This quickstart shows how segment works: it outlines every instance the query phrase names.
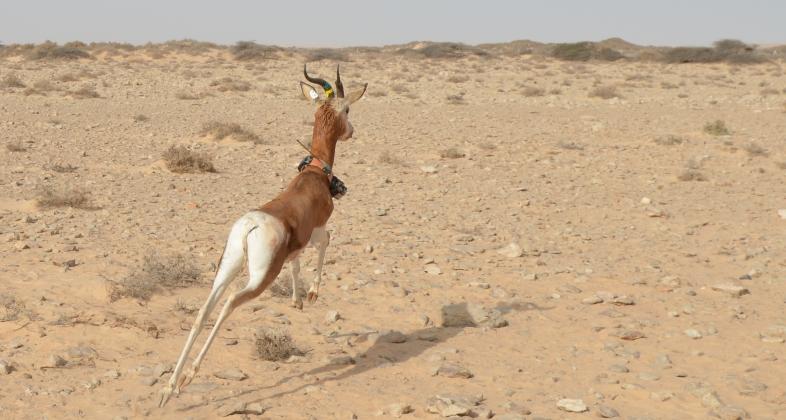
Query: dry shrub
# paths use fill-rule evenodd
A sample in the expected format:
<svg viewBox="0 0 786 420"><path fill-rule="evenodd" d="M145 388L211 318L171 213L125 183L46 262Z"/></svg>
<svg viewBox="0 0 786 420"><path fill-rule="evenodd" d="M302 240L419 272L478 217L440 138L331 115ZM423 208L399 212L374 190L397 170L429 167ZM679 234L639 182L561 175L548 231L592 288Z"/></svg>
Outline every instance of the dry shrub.
<svg viewBox="0 0 786 420"><path fill-rule="evenodd" d="M195 313L199 310L200 306L194 303L188 303L183 300L178 298L173 308L175 311L190 315Z"/></svg>
<svg viewBox="0 0 786 420"><path fill-rule="evenodd" d="M133 117L133 121L136 122L147 122L151 119L149 117L143 114L138 114Z"/></svg>
<svg viewBox="0 0 786 420"><path fill-rule="evenodd" d="M579 42L577 43L563 43L555 45L551 52L551 56L558 59L568 61L588 61L592 59L607 61L616 61L625 57L617 51L610 48L600 47L594 43L590 42Z"/></svg>
<svg viewBox="0 0 786 420"><path fill-rule="evenodd" d="M445 150L440 153L441 158L456 159L465 157L465 153L456 148L450 148L446 150Z"/></svg>
<svg viewBox="0 0 786 420"><path fill-rule="evenodd" d="M617 91L616 86L608 85L606 86L600 86L594 89L589 93L589 97L598 97L603 99L620 98L621 96Z"/></svg>
<svg viewBox="0 0 786 420"><path fill-rule="evenodd" d="M44 208L50 208L69 207L77 209L82 209L91 210L96 208L91 203L90 196L88 192L78 188L66 188L57 190L51 187L46 187L41 191L37 200L39 207Z"/></svg>
<svg viewBox="0 0 786 420"><path fill-rule="evenodd" d="M715 121L706 123L703 128L704 132L708 134L716 136L729 135L730 133L729 129L726 126L724 120L717 120Z"/></svg>
<svg viewBox="0 0 786 420"><path fill-rule="evenodd" d="M49 165L49 169L55 172L62 173L70 173L74 172L78 169L77 167L70 164L61 164L57 163L50 166Z"/></svg>
<svg viewBox="0 0 786 420"><path fill-rule="evenodd" d="M561 140L563 141L559 141L557 145L561 148L567 150L572 150L583 151L585 147L583 144L577 142L569 141Z"/></svg>
<svg viewBox="0 0 786 420"><path fill-rule="evenodd" d="M151 253L144 257L142 265L119 282L114 282L109 285L110 300L115 301L122 298L127 297L143 300L148 300L157 292L166 289L189 287L201 283L201 272L193 262L181 254L167 256Z"/></svg>
<svg viewBox="0 0 786 420"><path fill-rule="evenodd" d="M384 151L380 154L378 159L380 163L399 166L405 166L405 161L401 158L397 156L392 154L388 151Z"/></svg>
<svg viewBox="0 0 786 420"><path fill-rule="evenodd" d="M248 82L241 80L236 80L229 77L224 77L224 78L216 80L210 83L210 87L216 87L219 91L223 92L230 91L248 91L251 89L252 85Z"/></svg>
<svg viewBox="0 0 786 420"><path fill-rule="evenodd" d="M27 85L15 74L11 73L6 75L0 82L0 87L9 88L23 88Z"/></svg>
<svg viewBox="0 0 786 420"><path fill-rule="evenodd" d="M216 172L210 156L206 154L193 151L184 146L175 146L173 145L163 153L162 157L168 169L173 172L178 173L193 173Z"/></svg>
<svg viewBox="0 0 786 420"><path fill-rule="evenodd" d="M80 99L100 98L99 94L94 87L90 86L86 86L76 90L67 92L69 93L67 94L75 98Z"/></svg>
<svg viewBox="0 0 786 420"><path fill-rule="evenodd" d="M469 81L469 77L464 75L455 75L451 76L446 79L448 82L455 83L464 83L468 81Z"/></svg>
<svg viewBox="0 0 786 420"><path fill-rule="evenodd" d="M295 346L290 335L286 331L279 329L260 327L254 332L256 354L260 359L268 361L278 361L285 360L294 355L303 355L303 352Z"/></svg>
<svg viewBox="0 0 786 420"><path fill-rule="evenodd" d="M25 303L11 295L5 294L0 294L0 322L12 321L18 319L19 315L25 311Z"/></svg>
<svg viewBox="0 0 786 420"><path fill-rule="evenodd" d="M451 105L462 105L466 104L466 102L464 98L464 94L462 91L461 93L455 94L450 95L446 96L446 102Z"/></svg>
<svg viewBox="0 0 786 420"><path fill-rule="evenodd" d="M665 136L661 136L655 139L654 138L654 142L659 145L668 146L677 145L686 142L684 138L674 135L667 135Z"/></svg>
<svg viewBox="0 0 786 420"><path fill-rule="evenodd" d="M403 52L408 53L413 53L421 55L424 57L434 59L457 59L469 56L489 56L490 54L481 48L458 43L443 42L445 43L434 43L418 50L408 49Z"/></svg>
<svg viewBox="0 0 786 420"><path fill-rule="evenodd" d="M712 63L725 62L735 64L753 64L765 62L767 59L756 51L755 48L737 40L727 40L716 41L713 48L703 47L678 47L667 50L663 55L663 61L670 63Z"/></svg>
<svg viewBox="0 0 786 420"><path fill-rule="evenodd" d="M17 140L18 141L12 141L8 143L6 143L6 149L11 152L23 152L27 150L24 145L21 141Z"/></svg>
<svg viewBox="0 0 786 420"><path fill-rule="evenodd" d="M86 45L80 42L73 42L60 46L56 43L48 41L34 47L28 56L30 59L39 60L74 60L93 57L88 52L83 49Z"/></svg>
<svg viewBox="0 0 786 420"><path fill-rule="evenodd" d="M63 73L56 76L55 80L62 82L72 82L80 80L80 76L78 74L71 72L66 72L68 73Z"/></svg>
<svg viewBox="0 0 786 420"><path fill-rule="evenodd" d="M333 62L343 62L348 61L348 57L345 52L337 49L325 48L310 50L306 53L306 61L310 62L315 61L325 60Z"/></svg>
<svg viewBox="0 0 786 420"><path fill-rule="evenodd" d="M242 127L236 123L228 123L212 121L203 125L202 131L199 134L212 137L215 140L221 140L230 137L238 141L250 141L256 143L262 143L262 139L256 134Z"/></svg>
<svg viewBox="0 0 786 420"><path fill-rule="evenodd" d="M522 94L526 97L533 97L544 96L545 94L545 90L541 88L529 86L525 88L522 92Z"/></svg>
<svg viewBox="0 0 786 420"><path fill-rule="evenodd" d="M200 99L205 96L203 94L187 92L185 91L180 91L175 94L176 99L187 100L196 100Z"/></svg>
<svg viewBox="0 0 786 420"><path fill-rule="evenodd" d="M769 155L769 153L766 149L759 145L753 142L751 142L741 147L752 157L765 157Z"/></svg>
<svg viewBox="0 0 786 420"><path fill-rule="evenodd" d="M687 169L681 173L677 178L681 181L707 181L707 177L697 170L693 169Z"/></svg>
<svg viewBox="0 0 786 420"><path fill-rule="evenodd" d="M280 50L280 47L261 45L247 41L239 41L231 49L233 56L236 60L246 61L247 60L258 60L275 58L276 52Z"/></svg>

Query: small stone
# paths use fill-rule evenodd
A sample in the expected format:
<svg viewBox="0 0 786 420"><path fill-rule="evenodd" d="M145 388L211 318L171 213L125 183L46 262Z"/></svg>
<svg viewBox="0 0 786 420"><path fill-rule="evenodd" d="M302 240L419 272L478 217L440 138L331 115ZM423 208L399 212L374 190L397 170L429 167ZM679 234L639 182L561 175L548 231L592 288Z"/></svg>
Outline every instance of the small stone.
<svg viewBox="0 0 786 420"><path fill-rule="evenodd" d="M651 399L656 401L663 402L670 400L673 396L674 395L670 392L653 392L649 395Z"/></svg>
<svg viewBox="0 0 786 420"><path fill-rule="evenodd" d="M647 197L643 197L640 201L641 203L646 205L651 204L651 199Z"/></svg>
<svg viewBox="0 0 786 420"><path fill-rule="evenodd" d="M223 406L218 410L218 415L222 417L227 417L233 415L239 414L243 414L246 407L246 403L242 401L237 402Z"/></svg>
<svg viewBox="0 0 786 420"><path fill-rule="evenodd" d="M574 412L578 413L588 411L588 408L584 402L580 399L562 399L557 402L556 407L564 411L570 412Z"/></svg>
<svg viewBox="0 0 786 420"><path fill-rule="evenodd" d="M261 403L255 402L253 403L248 403L245 408L243 414L252 415L263 415L266 410L262 405Z"/></svg>
<svg viewBox="0 0 786 420"><path fill-rule="evenodd" d="M684 334L693 339L698 339L702 338L702 335L698 330L694 329L688 329L684 331Z"/></svg>
<svg viewBox="0 0 786 420"><path fill-rule="evenodd" d="M49 367L63 367L67 365L67 361L62 357L58 355L51 355L48 362L49 362Z"/></svg>
<svg viewBox="0 0 786 420"><path fill-rule="evenodd" d="M218 378L228 380L241 381L247 379L248 375L243 372L239 369L235 368L231 368L226 370L215 372L214 376Z"/></svg>
<svg viewBox="0 0 786 420"><path fill-rule="evenodd" d="M777 213L781 219L786 220L786 209L779 209L777 212Z"/></svg>
<svg viewBox="0 0 786 420"><path fill-rule="evenodd" d="M433 263L429 263L431 264L426 264L424 267L424 271L429 274L432 275L438 275L442 274L442 271L439 266Z"/></svg>
<svg viewBox="0 0 786 420"><path fill-rule="evenodd" d="M488 289L490 288L490 284L485 282L471 282L467 285L470 287L474 287L482 289Z"/></svg>
<svg viewBox="0 0 786 420"><path fill-rule="evenodd" d="M730 284L717 284L712 286L713 290L727 293L734 297L739 297L751 293L748 289L741 286Z"/></svg>
<svg viewBox="0 0 786 420"><path fill-rule="evenodd" d="M703 394L701 398L702 405L709 408L719 408L724 404L720 401L719 397L715 391L710 391Z"/></svg>
<svg viewBox="0 0 786 420"><path fill-rule="evenodd" d="M435 166L431 165L424 165L426 166L421 166L420 169L424 172L430 174L435 173L437 172L437 168Z"/></svg>
<svg viewBox="0 0 786 420"><path fill-rule="evenodd" d="M523 252L521 248L518 244L512 242L505 246L497 250L497 253L505 257L510 258L517 258L522 256Z"/></svg>
<svg viewBox="0 0 786 420"><path fill-rule="evenodd" d="M650 372L643 372L639 373L638 378L645 381L657 381L660 379L660 375L656 373Z"/></svg>
<svg viewBox="0 0 786 420"><path fill-rule="evenodd" d="M759 334L761 341L767 343L782 343L786 342L786 325L771 325L764 331Z"/></svg>
<svg viewBox="0 0 786 420"><path fill-rule="evenodd" d="M604 418L612 418L619 417L619 413L614 408L604 405L598 405L597 408L597 412L599 417Z"/></svg>
<svg viewBox="0 0 786 420"><path fill-rule="evenodd" d="M663 354L658 356L657 356L653 365L657 368L662 369L670 369L672 366L672 362L669 357L668 355Z"/></svg>
<svg viewBox="0 0 786 420"><path fill-rule="evenodd" d="M331 324L337 322L340 318L341 320L340 314L335 310L331 310L326 313L325 319L325 323L327 324Z"/></svg>
<svg viewBox="0 0 786 420"><path fill-rule="evenodd" d="M19 241L14 244L14 249L19 251L29 249L30 247L28 244L22 241Z"/></svg>
<svg viewBox="0 0 786 420"><path fill-rule="evenodd" d="M619 333L618 337L623 340L633 341L638 339L645 338L645 336L643 332L635 330L624 330Z"/></svg>
<svg viewBox="0 0 786 420"><path fill-rule="evenodd" d="M459 365L451 363L444 363L438 367L435 371L435 375L451 378L461 378L468 379L474 376L472 372L465 368Z"/></svg>
<svg viewBox="0 0 786 420"><path fill-rule="evenodd" d="M5 360L0 359L0 375L7 375L13 372L14 369L11 363Z"/></svg>
<svg viewBox="0 0 786 420"><path fill-rule="evenodd" d="M629 369L625 366L624 365L614 364L609 367L609 371L616 373L628 373Z"/></svg>
<svg viewBox="0 0 786 420"><path fill-rule="evenodd" d="M749 419L750 415L747 411L743 409L738 407L728 406L724 406L718 408L714 410L714 415L722 420L742 420Z"/></svg>
<svg viewBox="0 0 786 420"><path fill-rule="evenodd" d="M408 336L399 331L391 330L380 335L376 342L391 343L403 343L408 340Z"/></svg>
<svg viewBox="0 0 786 420"><path fill-rule="evenodd" d="M355 359L348 355L340 355L342 356L337 356L329 359L328 364L336 366L352 365L356 364Z"/></svg>
<svg viewBox="0 0 786 420"><path fill-rule="evenodd" d="M384 412L391 416L395 418L399 418L406 414L413 412L412 408L409 404L396 403L386 406L383 410Z"/></svg>
<svg viewBox="0 0 786 420"><path fill-rule="evenodd" d="M147 386L151 386L155 385L158 381L158 378L150 376L149 377L145 377L141 379L140 383L143 385Z"/></svg>
<svg viewBox="0 0 786 420"><path fill-rule="evenodd" d="M603 299L596 295L594 295L589 297L582 299L582 303L587 305L591 305L598 304L603 302Z"/></svg>
<svg viewBox="0 0 786 420"><path fill-rule="evenodd" d="M117 379L122 375L116 370L110 370L103 374L105 375L102 376L112 379Z"/></svg>
<svg viewBox="0 0 786 420"><path fill-rule="evenodd" d="M619 296L614 298L610 301L610 302L616 305L620 305L625 306L632 305L636 304L633 298L628 296Z"/></svg>

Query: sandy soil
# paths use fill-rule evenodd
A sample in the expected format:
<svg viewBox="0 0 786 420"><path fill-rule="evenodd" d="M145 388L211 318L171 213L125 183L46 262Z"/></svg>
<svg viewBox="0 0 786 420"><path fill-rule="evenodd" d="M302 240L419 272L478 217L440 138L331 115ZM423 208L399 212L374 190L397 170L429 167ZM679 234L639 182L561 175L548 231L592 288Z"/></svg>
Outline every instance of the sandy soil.
<svg viewBox="0 0 786 420"><path fill-rule="evenodd" d="M161 410L156 397L179 353L195 314L182 311L182 304L199 306L209 290L213 268L233 220L276 195L294 174L304 153L294 140L310 137L313 109L299 97L302 57L246 64L226 58L102 59L73 62L0 61L0 79L12 73L29 87L44 79L39 95L18 87L0 87L0 134L5 145L0 152L0 278L7 320L0 325L0 414L4 419L117 418L217 418L239 403L259 403L267 412L250 418L335 419L391 417L406 404L412 407L402 418L443 418L455 413L500 418L587 418L616 414L625 419L786 418L786 217L777 211L786 208L786 77L779 63L749 66L624 63L573 64L532 57L430 61L381 55L355 59L342 67L347 86L369 82L369 93L351 109L356 138L339 145L335 170L350 188L332 215L324 285L318 301L299 310L289 307L289 299L266 294L232 314L195 381ZM204 272L202 286L160 292L147 302L126 298L110 303L107 285L125 278L149 254L188 256ZM254 354L254 330L263 326L286 328L306 356L283 362L261 361ZM212 156L217 173L175 174L165 169L160 156L171 145L184 145ZM35 201L43 188L80 188L90 193L93 209L41 209ZM464 303L477 312L480 305L505 321L473 327L442 327L443 307ZM203 124L213 120L240 124L261 136L261 144L230 139L216 142L199 134ZM221 91L210 83L224 77L250 82L249 91ZM581 399L588 411L575 414L557 406L564 399ZM238 368L249 377L241 381L216 378L215 373ZM722 119L730 135L705 133L705 124ZM303 280L311 280L316 252L305 252ZM602 99L589 93L611 85L621 97ZM78 98L66 92L92 86L99 98ZM333 62L318 62L311 68L324 76L332 74ZM386 329L404 333L397 341L378 338ZM339 321L326 322L328 311L339 311ZM185 91L200 99L179 99ZM72 164L73 172L52 170Z"/></svg>

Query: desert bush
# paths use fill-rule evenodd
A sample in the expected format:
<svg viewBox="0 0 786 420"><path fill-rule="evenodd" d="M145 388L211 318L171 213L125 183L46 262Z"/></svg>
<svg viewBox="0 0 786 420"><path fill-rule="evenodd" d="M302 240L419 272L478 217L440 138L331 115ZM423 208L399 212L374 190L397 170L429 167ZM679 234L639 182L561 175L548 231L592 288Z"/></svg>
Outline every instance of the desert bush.
<svg viewBox="0 0 786 420"><path fill-rule="evenodd" d="M742 147L748 154L749 156L754 157L765 157L769 155L769 153L766 149L759 145L753 142L750 142Z"/></svg>
<svg viewBox="0 0 786 420"><path fill-rule="evenodd" d="M155 253L150 253L144 257L141 266L130 273L119 282L113 282L109 284L109 294L111 302L122 298L129 297L141 300L148 300L157 292L167 289L187 287L201 283L201 272L191 260L180 254L165 256Z"/></svg>
<svg viewBox="0 0 786 420"><path fill-rule="evenodd" d="M663 55L663 61L670 63L709 63L726 62L736 64L751 64L760 63L766 61L765 57L757 53L753 47L736 40L727 40L716 41L713 48L703 47L678 47L667 50Z"/></svg>
<svg viewBox="0 0 786 420"><path fill-rule="evenodd" d="M56 163L51 165L47 168L53 171L59 173L70 173L74 172L78 169L77 167L70 164L64 164Z"/></svg>
<svg viewBox="0 0 786 420"><path fill-rule="evenodd" d="M542 96L545 94L545 90L541 88L530 86L525 88L522 92L522 94L526 97L535 97Z"/></svg>
<svg viewBox="0 0 786 420"><path fill-rule="evenodd" d="M245 81L233 79L229 77L225 77L214 81L210 83L210 86L213 87L222 92L231 91L249 91L251 88L251 84Z"/></svg>
<svg viewBox="0 0 786 420"><path fill-rule="evenodd" d="M304 353L295 346L290 335L285 330L261 327L255 331L255 345L256 354L260 359L268 361L278 361L285 360L294 355L301 355Z"/></svg>
<svg viewBox="0 0 786 420"><path fill-rule="evenodd" d="M443 158L454 159L461 158L465 157L465 153L456 148L450 148L445 150L444 150L439 154Z"/></svg>
<svg viewBox="0 0 786 420"><path fill-rule="evenodd" d="M610 85L600 86L594 89L589 93L589 97L598 97L604 99L618 98L622 96L617 92L616 86Z"/></svg>
<svg viewBox="0 0 786 420"><path fill-rule="evenodd" d="M591 42L579 42L575 43L563 43L555 45L551 51L551 56L558 59L566 61L588 61L592 59L606 61L615 61L624 58L621 53L613 49L604 47L600 48L595 44Z"/></svg>
<svg viewBox="0 0 786 420"><path fill-rule="evenodd" d="M36 60L73 60L87 58L93 58L88 52L83 49L86 45L79 42L74 42L61 46L53 42L47 41L34 47L29 53L28 58Z"/></svg>
<svg viewBox="0 0 786 420"><path fill-rule="evenodd" d="M52 187L45 187L39 194L37 200L39 207L46 208L50 208L69 207L77 209L95 209L91 202L89 193L82 189L76 188L68 188L56 189Z"/></svg>
<svg viewBox="0 0 786 420"><path fill-rule="evenodd" d="M708 134L716 136L729 135L730 132L723 120L717 120L715 121L706 123L703 128L703 131Z"/></svg>
<svg viewBox="0 0 786 420"><path fill-rule="evenodd" d="M693 169L687 169L678 175L678 179L681 181L707 181L707 179L702 173L697 170Z"/></svg>
<svg viewBox="0 0 786 420"><path fill-rule="evenodd" d="M212 121L204 124L200 134L204 136L209 136L216 140L221 140L230 137L239 141L250 141L256 143L262 143L262 139L256 134L244 128L236 123L227 123L215 121Z"/></svg>
<svg viewBox="0 0 786 420"><path fill-rule="evenodd" d="M238 41L231 49L234 59L243 61L252 60L259 60L275 58L276 52L280 50L280 48L272 46L261 45L248 41Z"/></svg>
<svg viewBox="0 0 786 420"><path fill-rule="evenodd" d="M654 142L659 145L668 146L676 145L684 143L685 139L681 137L674 135L664 135L666 136L661 136L654 139Z"/></svg>
<svg viewBox="0 0 786 420"><path fill-rule="evenodd" d="M714 48L700 47L676 47L665 52L663 58L668 63L712 63L722 61L722 54L719 54Z"/></svg>
<svg viewBox="0 0 786 420"><path fill-rule="evenodd" d="M75 98L79 99L83 99L100 98L99 94L94 87L90 86L85 86L78 89L72 91L68 91L67 94Z"/></svg>
<svg viewBox="0 0 786 420"><path fill-rule="evenodd" d="M179 173L191 173L216 172L210 156L209 155L193 151L183 146L175 146L173 145L164 152L162 156L167 168L172 172Z"/></svg>
<svg viewBox="0 0 786 420"><path fill-rule="evenodd" d="M0 322L6 322L18 319L19 315L25 312L25 306L24 302L11 295L3 293L0 293Z"/></svg>
<svg viewBox="0 0 786 420"><path fill-rule="evenodd" d="M348 61L348 57L346 53L338 49L324 48L319 49L309 50L305 53L306 61L310 62L314 61L327 60L333 62L341 62Z"/></svg>
<svg viewBox="0 0 786 420"><path fill-rule="evenodd" d="M0 83L0 87L9 88L23 88L27 85L15 74L11 73L4 76Z"/></svg>
<svg viewBox="0 0 786 420"><path fill-rule="evenodd" d="M24 152L27 150L23 143L21 141L17 140L6 143L6 149L11 152Z"/></svg>

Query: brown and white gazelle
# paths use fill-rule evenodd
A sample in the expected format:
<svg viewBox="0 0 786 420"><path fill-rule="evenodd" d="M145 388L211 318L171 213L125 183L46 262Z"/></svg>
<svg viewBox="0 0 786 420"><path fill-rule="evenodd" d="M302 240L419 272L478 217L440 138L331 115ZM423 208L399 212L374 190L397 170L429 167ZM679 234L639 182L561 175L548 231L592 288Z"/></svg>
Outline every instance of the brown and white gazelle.
<svg viewBox="0 0 786 420"><path fill-rule="evenodd" d="M318 249L316 275L308 291L307 298L312 304L318 297L325 251L329 242L326 224L333 210L331 184L336 145L339 140L347 140L353 136L353 127L348 119L349 106L365 94L367 84L345 97L338 67L334 89L327 81L309 76L304 65L304 74L307 80L320 86L324 92L319 92L309 84L300 82L301 91L305 97L317 105L312 138L311 159L294 178L283 192L257 210L247 213L234 223L218 265L216 276L208 297L198 314L169 381L161 391L159 406L164 406L173 393L178 394L183 387L189 384L197 373L201 363L222 324L235 308L260 295L276 278L286 261L290 261L293 286L292 305L302 309L302 300L299 294L299 255L309 243ZM245 287L228 298L207 339L188 372L181 376L182 370L196 339L223 293L241 269L245 258L248 262L249 281Z"/></svg>

